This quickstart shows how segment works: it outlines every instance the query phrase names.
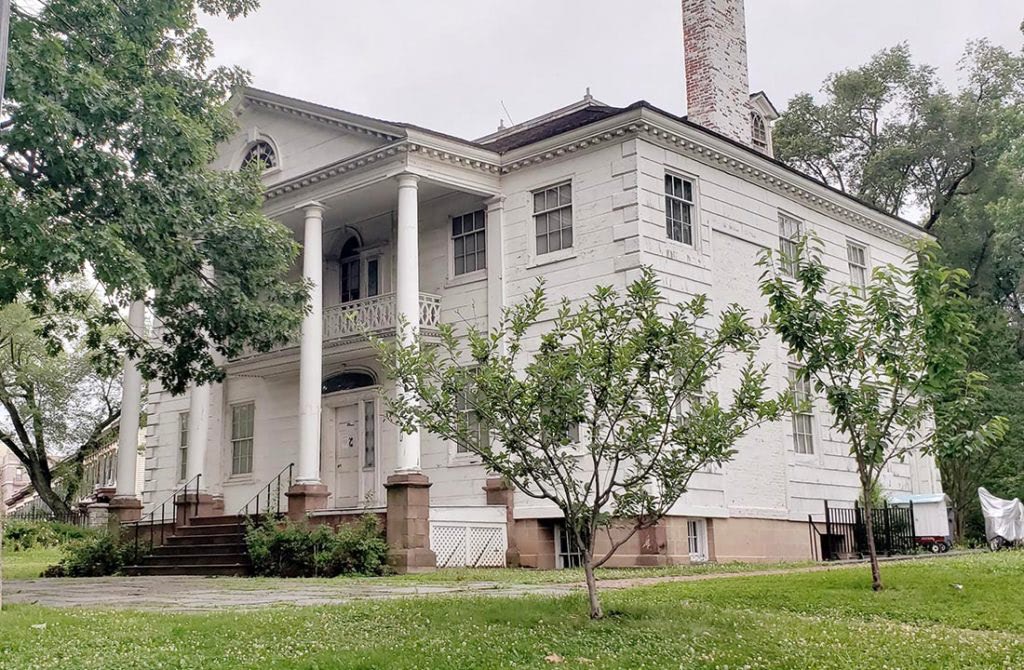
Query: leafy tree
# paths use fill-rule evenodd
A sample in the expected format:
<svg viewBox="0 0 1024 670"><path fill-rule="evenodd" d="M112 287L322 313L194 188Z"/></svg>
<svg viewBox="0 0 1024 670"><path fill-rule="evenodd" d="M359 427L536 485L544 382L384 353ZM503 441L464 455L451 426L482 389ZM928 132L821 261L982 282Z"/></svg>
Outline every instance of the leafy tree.
<svg viewBox="0 0 1024 670"><path fill-rule="evenodd" d="M104 305L85 322L87 348L111 364L127 353L138 357L145 378L158 378L172 392L182 392L190 380L209 381L223 376L211 351L231 357L247 346L262 350L286 340L300 323L307 286L284 279L298 252L289 232L261 214L262 189L257 172L213 171L209 166L218 146L236 127L224 101L247 78L239 69L208 67L213 45L197 21L197 11L237 18L255 9L257 0L48 0L42 3L13 2L7 96L0 132L0 306L22 304L38 321L40 334L58 351L60 319L82 307L67 283L91 274L100 285ZM126 329L112 329L128 302L144 299L163 327L160 342L150 342ZM214 282L203 268L213 268Z"/></svg>
<svg viewBox="0 0 1024 670"><path fill-rule="evenodd" d="M0 420L0 442L7 446L26 467L31 483L42 501L56 514L68 513L81 481L83 459L104 445L104 439L120 416L119 377L115 372L99 370L81 338L66 338L58 352L37 336L35 320L25 305L13 304L0 310Z"/></svg>
<svg viewBox="0 0 1024 670"><path fill-rule="evenodd" d="M780 159L892 214L914 218L936 236L941 246L940 258L947 266L964 268L969 274L966 287L982 335L966 366L986 376L987 393L980 393L974 416L1006 415L1008 423L1007 439L978 452L937 454L945 489L957 511L958 539L968 519L980 517L976 489L984 483L1008 497L1024 496L1024 481L1015 476L1024 456L1024 403L1018 402L1024 385L1024 307L1020 298L1024 272L1024 52L1015 53L982 40L969 43L964 51L958 89L949 91L939 83L933 68L914 64L905 44L881 52L865 65L834 74L825 81L819 100L807 93L795 97L774 129L774 145Z"/></svg>
<svg viewBox="0 0 1024 670"><path fill-rule="evenodd" d="M439 346L376 342L386 373L420 400L402 394L390 403L389 414L406 431L418 426L480 457L484 464L528 497L551 502L561 511L567 532L581 552L590 596L591 617L603 616L593 573L639 530L654 526L679 499L695 470L731 460L737 440L759 423L775 419L785 410L789 394L766 400L768 369L753 360L765 329L751 324L739 306L726 307L713 328L706 298L701 295L672 308L666 305L650 269L623 293L601 286L575 307L563 300L544 333L540 324L549 307L543 285L537 286L522 303L506 311L501 326L489 334L472 327L461 337L449 326L442 327ZM736 355L738 378L726 403L715 389L725 360ZM607 550L596 551L601 533L607 536Z"/></svg>
<svg viewBox="0 0 1024 670"><path fill-rule="evenodd" d="M760 262L765 269L760 287L769 302L771 324L800 366L799 375L827 400L837 429L847 438L860 482L873 589L883 589L874 538L872 494L885 467L918 450L951 456L982 448L1001 437L1006 427L1002 417L981 419L976 411L983 374L967 371L969 352L977 345L976 331L965 294L966 271L946 269L938 262L935 247L925 246L906 265L878 267L865 291L828 282L828 269L822 261L820 244L801 241L795 258L784 261L795 266L795 283L774 268L772 251L767 251ZM945 439L935 441L937 432Z"/></svg>

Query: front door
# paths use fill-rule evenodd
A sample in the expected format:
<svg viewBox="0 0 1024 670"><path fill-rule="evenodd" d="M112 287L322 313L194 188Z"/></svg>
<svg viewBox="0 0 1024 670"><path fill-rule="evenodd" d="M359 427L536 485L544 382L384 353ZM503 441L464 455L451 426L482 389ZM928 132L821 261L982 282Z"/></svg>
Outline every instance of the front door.
<svg viewBox="0 0 1024 670"><path fill-rule="evenodd" d="M331 397L323 412L331 413L325 427L332 431L334 446L335 481L333 506L342 509L348 508L375 507L383 505L379 474L378 449L379 420L377 413L379 399L374 392L353 392Z"/></svg>

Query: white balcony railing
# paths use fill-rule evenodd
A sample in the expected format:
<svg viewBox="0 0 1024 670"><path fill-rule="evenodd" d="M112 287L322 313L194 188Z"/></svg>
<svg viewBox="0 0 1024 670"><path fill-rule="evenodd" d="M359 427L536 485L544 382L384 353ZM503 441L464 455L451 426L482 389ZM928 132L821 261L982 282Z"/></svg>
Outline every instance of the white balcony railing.
<svg viewBox="0 0 1024 670"><path fill-rule="evenodd" d="M390 293L325 308L323 314L323 339L325 343L330 341L361 338L366 334L376 335L393 333L398 325L396 302L396 294ZM420 332L425 335L435 334L441 319L441 297L434 295L421 293L419 299Z"/></svg>

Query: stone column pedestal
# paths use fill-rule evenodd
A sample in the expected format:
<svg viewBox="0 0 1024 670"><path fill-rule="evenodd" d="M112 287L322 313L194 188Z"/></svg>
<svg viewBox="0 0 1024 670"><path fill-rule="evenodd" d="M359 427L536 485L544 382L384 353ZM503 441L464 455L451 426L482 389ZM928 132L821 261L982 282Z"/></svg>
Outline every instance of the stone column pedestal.
<svg viewBox="0 0 1024 670"><path fill-rule="evenodd" d="M183 493L175 498L175 521L177 525L187 525L192 519L200 517L218 516L224 514L224 505L222 497L200 492Z"/></svg>
<svg viewBox="0 0 1024 670"><path fill-rule="evenodd" d="M141 519L143 506L141 501L137 498L133 497L125 497L115 497L110 500L107 507L108 513L108 527L112 533L119 534L121 531L121 525L127 523L137 521Z"/></svg>
<svg viewBox="0 0 1024 670"><path fill-rule="evenodd" d="M429 504L429 479L421 473L392 474L386 481L387 501L386 537L390 550L389 562L396 572L401 573L430 571L436 568L436 556L430 548Z"/></svg>
<svg viewBox="0 0 1024 670"><path fill-rule="evenodd" d="M665 526L661 523L653 527L642 529L637 532L639 543L639 554L636 560L636 565L645 567L652 566L663 566L671 563L667 555L667 535Z"/></svg>
<svg viewBox="0 0 1024 670"><path fill-rule="evenodd" d="M327 487L322 484L292 484L286 493L288 500L287 516L290 521L300 521L305 520L309 512L325 508L329 493Z"/></svg>
<svg viewBox="0 0 1024 670"><path fill-rule="evenodd" d="M486 504L491 505L501 505L505 507L506 513L506 530L507 538L506 567L520 567L520 555L516 539L514 512L514 499L515 491L502 477L489 477L483 487L486 497Z"/></svg>

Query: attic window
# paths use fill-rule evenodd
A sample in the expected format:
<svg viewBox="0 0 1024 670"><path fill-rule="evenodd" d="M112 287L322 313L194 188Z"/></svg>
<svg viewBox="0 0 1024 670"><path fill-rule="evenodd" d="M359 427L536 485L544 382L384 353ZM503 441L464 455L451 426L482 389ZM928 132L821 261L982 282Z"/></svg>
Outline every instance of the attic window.
<svg viewBox="0 0 1024 670"><path fill-rule="evenodd" d="M277 165L276 153L272 145L266 141L261 140L252 144L247 151L241 163L241 168L244 169L255 163L259 163L263 169L275 168Z"/></svg>
<svg viewBox="0 0 1024 670"><path fill-rule="evenodd" d="M756 111L752 111L750 116L751 122L751 140L754 147L764 152L767 152L768 146L768 138L766 124L763 116Z"/></svg>

